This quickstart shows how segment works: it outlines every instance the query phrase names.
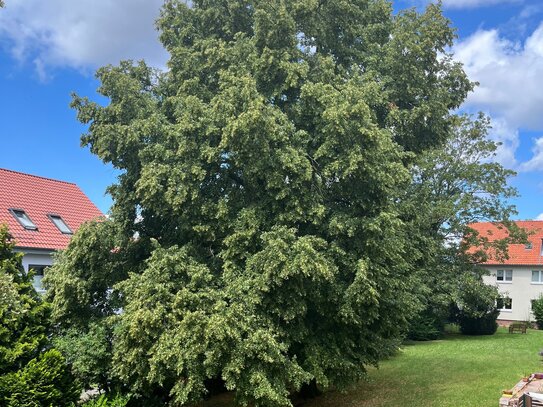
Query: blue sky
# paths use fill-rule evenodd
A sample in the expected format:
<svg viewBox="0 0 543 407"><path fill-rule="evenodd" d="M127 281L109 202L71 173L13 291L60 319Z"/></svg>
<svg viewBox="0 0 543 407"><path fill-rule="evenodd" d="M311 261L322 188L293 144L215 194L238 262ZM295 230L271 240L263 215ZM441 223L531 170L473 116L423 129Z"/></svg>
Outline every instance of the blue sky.
<svg viewBox="0 0 543 407"><path fill-rule="evenodd" d="M80 147L79 137L85 130L69 107L71 92L97 99L96 90L98 84L92 75L96 68L106 64L115 64L121 59L144 59L154 66L163 67L168 57L159 44L153 22L158 15L162 0L5 0L6 8L0 11L0 167L75 182L106 213L112 201L105 193L106 187L115 181L116 170L103 164L86 149ZM485 111L493 120L492 138L503 143L498 152L497 161L519 173L511 182L518 189L521 197L515 200L520 219L543 218L543 46L543 3L539 0L443 0L444 12L456 28L459 37L453 49L457 59L463 62L471 79L481 83L461 109L468 112ZM393 3L396 10L408 7L424 7L428 0L398 0Z"/></svg>

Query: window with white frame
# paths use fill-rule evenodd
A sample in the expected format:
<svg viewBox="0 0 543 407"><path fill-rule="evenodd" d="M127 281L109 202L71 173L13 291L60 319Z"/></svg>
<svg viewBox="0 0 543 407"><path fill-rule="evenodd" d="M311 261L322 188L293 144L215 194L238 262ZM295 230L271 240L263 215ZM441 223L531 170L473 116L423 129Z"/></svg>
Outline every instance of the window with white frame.
<svg viewBox="0 0 543 407"><path fill-rule="evenodd" d="M532 274L531 281L533 283L543 283L543 270L532 270Z"/></svg>
<svg viewBox="0 0 543 407"><path fill-rule="evenodd" d="M34 275L33 280L33 285L35 290L39 293L44 293L45 291L44 286L43 288L42 280L44 276L46 268L50 266L44 265L29 265L28 269L33 271Z"/></svg>
<svg viewBox="0 0 543 407"><path fill-rule="evenodd" d="M502 311L508 311L512 310L512 299L508 297L499 297L498 299L497 297L496 304L497 308Z"/></svg>
<svg viewBox="0 0 543 407"><path fill-rule="evenodd" d="M513 275L513 271L511 270L497 270L496 276L496 280L499 282L512 282Z"/></svg>

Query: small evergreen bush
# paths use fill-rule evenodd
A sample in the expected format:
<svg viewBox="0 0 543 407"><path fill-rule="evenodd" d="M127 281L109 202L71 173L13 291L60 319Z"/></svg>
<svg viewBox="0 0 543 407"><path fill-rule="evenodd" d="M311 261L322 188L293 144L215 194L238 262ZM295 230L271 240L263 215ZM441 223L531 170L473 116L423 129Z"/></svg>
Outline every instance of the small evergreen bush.
<svg viewBox="0 0 543 407"><path fill-rule="evenodd" d="M410 323L409 329L407 337L412 340L419 341L435 340L442 336L442 333L444 329L444 324L442 320L435 316L428 313L423 313L416 316Z"/></svg>
<svg viewBox="0 0 543 407"><path fill-rule="evenodd" d="M534 315L537 325L538 329L542 330L543 328L543 296L540 296L539 298L532 301L532 311Z"/></svg>

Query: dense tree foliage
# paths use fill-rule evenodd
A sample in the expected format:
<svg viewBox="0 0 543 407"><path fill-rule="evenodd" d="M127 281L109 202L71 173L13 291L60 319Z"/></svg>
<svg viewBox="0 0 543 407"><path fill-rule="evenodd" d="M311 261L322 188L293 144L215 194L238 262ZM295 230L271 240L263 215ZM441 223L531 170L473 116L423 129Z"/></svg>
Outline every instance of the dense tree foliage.
<svg viewBox="0 0 543 407"><path fill-rule="evenodd" d="M22 266L22 254L13 252L14 242L10 239L7 226L0 224L0 405L9 407L50 406L66 406L79 398L79 390L68 370L63 356L54 349L44 352L48 345L48 336L50 307L41 299L32 286L32 274L24 272Z"/></svg>
<svg viewBox="0 0 543 407"><path fill-rule="evenodd" d="M289 406L289 395L309 383L322 387L347 385L364 376L367 365L374 365L393 350L415 314L426 306L421 300L432 281L426 281L438 256L428 256L428 250L439 250L445 239L444 227L456 228L455 213L472 211L477 198L463 204L449 198L457 206L444 213L428 199L441 200L441 192L423 175L456 134L472 126L467 118L464 125L450 112L459 107L472 87L459 64L446 52L455 35L437 5L430 5L422 15L412 9L393 16L390 2L382 0L225 0L195 0L189 5L176 0L166 2L158 23L162 42L170 55L167 73L128 61L98 70L99 92L110 101L106 107L75 95L73 102L80 121L90 126L82 141L92 152L121 171L118 182L108 189L114 199L111 220L88 225L78 232L46 278L54 317L66 343L101 340L96 349L110 351L114 362L101 371L73 358L84 380L105 372L111 385L122 383L149 405L152 399L179 405L203 398L211 380L221 379L241 403L253 402L259 406Z"/></svg>

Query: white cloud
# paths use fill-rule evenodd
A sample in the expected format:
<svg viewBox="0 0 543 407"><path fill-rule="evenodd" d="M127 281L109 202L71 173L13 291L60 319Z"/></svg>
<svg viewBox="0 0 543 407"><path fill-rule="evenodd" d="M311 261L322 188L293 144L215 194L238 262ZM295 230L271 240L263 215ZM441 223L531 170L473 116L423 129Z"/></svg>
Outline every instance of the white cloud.
<svg viewBox="0 0 543 407"><path fill-rule="evenodd" d="M543 77L543 23L522 43L513 42L501 37L497 29L489 30L479 30L465 40L459 42L453 49L456 59L464 63L464 67L470 78L481 83L468 98L466 106L488 111L491 115L502 117L513 126L527 129L538 130L543 129L543 92L540 91L541 77Z"/></svg>
<svg viewBox="0 0 543 407"><path fill-rule="evenodd" d="M458 8L456 9L465 8L472 8L493 6L498 4L507 3L518 3L522 0L443 0L444 7L451 8Z"/></svg>
<svg viewBox="0 0 543 407"><path fill-rule="evenodd" d="M519 171L532 171L543 170L543 137L534 140L534 145L532 148L533 155L531 159L523 163L519 167Z"/></svg>
<svg viewBox="0 0 543 407"><path fill-rule="evenodd" d="M543 9L543 5L541 4L532 4L524 7L521 11L518 17L518 19L527 19L532 17L535 15L540 14Z"/></svg>
<svg viewBox="0 0 543 407"><path fill-rule="evenodd" d="M501 118L492 118L492 128L489 134L490 139L500 144L496 151L496 155L493 161L495 161L507 168L514 169L517 167L517 161L515 157L515 153L519 146L519 133L517 129L509 125L505 119Z"/></svg>
<svg viewBox="0 0 543 407"><path fill-rule="evenodd" d="M164 0L10 0L0 14L0 43L4 43L13 57L22 62L31 60L35 66L38 76L43 78L51 67L71 67L85 70L108 64L116 64L122 59L145 59L150 65L163 67L168 56L160 45L154 24Z"/></svg>
<svg viewBox="0 0 543 407"><path fill-rule="evenodd" d="M535 219L536 220L543 220L543 213L542 213L538 215Z"/></svg>
<svg viewBox="0 0 543 407"><path fill-rule="evenodd" d="M469 9L486 7L495 6L501 4L518 4L523 2L523 0L442 0L443 7L450 9ZM419 6L425 6L430 3L437 3L437 0L411 0L407 2Z"/></svg>

